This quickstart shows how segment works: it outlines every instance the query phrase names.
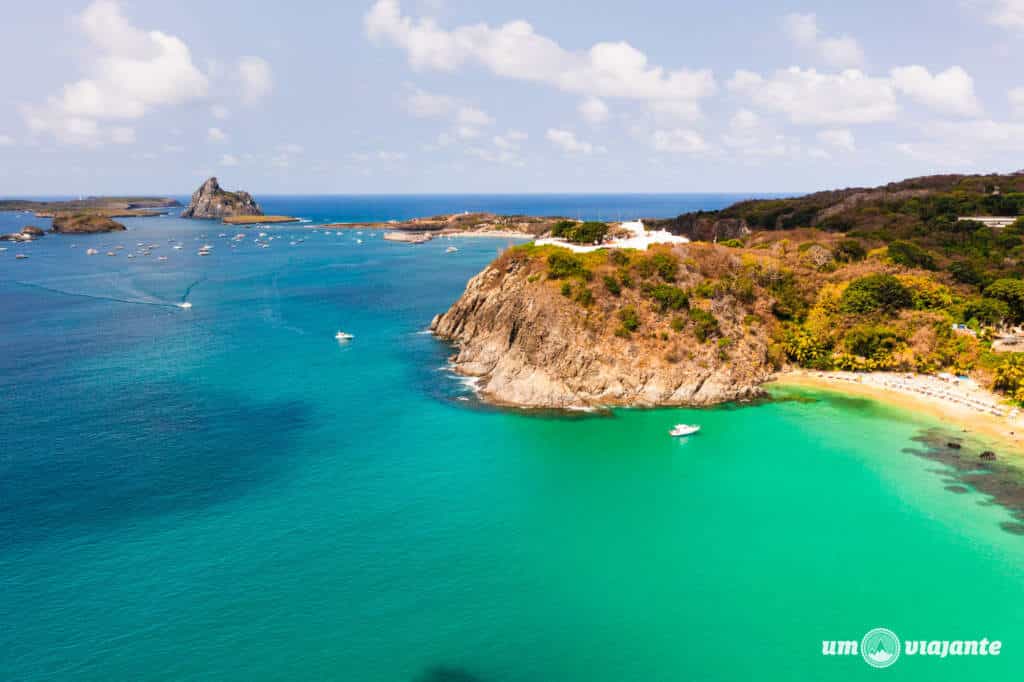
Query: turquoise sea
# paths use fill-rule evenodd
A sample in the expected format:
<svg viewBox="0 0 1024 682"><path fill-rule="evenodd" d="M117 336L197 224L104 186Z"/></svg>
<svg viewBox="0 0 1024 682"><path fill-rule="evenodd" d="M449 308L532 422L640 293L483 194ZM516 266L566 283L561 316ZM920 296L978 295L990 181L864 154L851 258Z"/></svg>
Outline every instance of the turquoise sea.
<svg viewBox="0 0 1024 682"><path fill-rule="evenodd" d="M967 482L917 438L944 441L941 424L878 403L807 391L778 391L774 400L702 410L618 410L605 414L536 413L488 408L443 368L450 350L422 330L459 295L466 280L509 244L505 239L467 238L415 246L383 242L378 232L327 234L298 225L250 230L167 217L129 220L125 234L53 236L0 252L0 680L340 680L358 682L601 682L717 680L1017 680L1024 669L1024 536L1008 531L1017 513ZM413 197L270 197L264 208L316 221L384 219L465 210L564 214L615 219L725 206L737 196ZM823 657L821 640L856 640L876 626L910 639L1000 639L1000 656L940 659L904 656L886 671L871 668L859 657ZM679 421L702 423L701 435L673 441L665 431ZM0 232L48 221L0 213ZM1013 471L998 470L1004 495L1020 483ZM150 255L127 259L139 242L159 244ZM346 345L332 338L339 328L356 334ZM260 231L275 237L265 249L253 243ZM215 247L208 258L195 254L203 242Z"/></svg>

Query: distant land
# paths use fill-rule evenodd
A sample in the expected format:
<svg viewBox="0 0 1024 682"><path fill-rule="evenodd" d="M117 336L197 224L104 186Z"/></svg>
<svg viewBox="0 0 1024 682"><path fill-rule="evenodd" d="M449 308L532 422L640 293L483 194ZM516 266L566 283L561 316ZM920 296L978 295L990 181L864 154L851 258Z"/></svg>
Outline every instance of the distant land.
<svg viewBox="0 0 1024 682"><path fill-rule="evenodd" d="M72 200L46 201L14 199L0 200L0 211L31 211L38 217L52 217L58 213L99 213L111 218L126 217L145 217L159 215L167 212L158 209L172 208L182 205L176 199L156 197L90 197Z"/></svg>

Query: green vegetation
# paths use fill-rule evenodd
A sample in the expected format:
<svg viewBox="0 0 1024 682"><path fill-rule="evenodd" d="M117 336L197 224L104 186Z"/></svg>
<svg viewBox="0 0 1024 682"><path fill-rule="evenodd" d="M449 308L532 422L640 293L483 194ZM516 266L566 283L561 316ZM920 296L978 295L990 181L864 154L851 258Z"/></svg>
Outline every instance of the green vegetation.
<svg viewBox="0 0 1024 682"><path fill-rule="evenodd" d="M619 318L621 322L621 326L616 333L620 336L624 336L628 337L631 333L636 331L641 326L636 308L632 306L626 306L619 310Z"/></svg>
<svg viewBox="0 0 1024 682"><path fill-rule="evenodd" d="M834 258L840 262L855 262L864 260L867 256L867 252L862 243L855 239L842 239L836 246L834 252Z"/></svg>
<svg viewBox="0 0 1024 682"><path fill-rule="evenodd" d="M882 311L891 312L912 306L912 298L910 293L895 276L883 274L875 274L853 280L842 295L841 304L843 312L858 314Z"/></svg>
<svg viewBox="0 0 1024 682"><path fill-rule="evenodd" d="M703 343L714 336L720 334L720 330L718 320L709 312L698 308L694 308L689 310L689 315L693 325L694 334L699 341Z"/></svg>
<svg viewBox="0 0 1024 682"><path fill-rule="evenodd" d="M555 224L552 229L552 236L564 239L573 243L586 244L600 243L605 237L610 229L606 223L589 221L581 223L565 220Z"/></svg>
<svg viewBox="0 0 1024 682"><path fill-rule="evenodd" d="M666 284L659 284L655 285L647 285L644 290L645 294L656 302L661 312L674 311L678 311L686 308L689 303L689 298L685 291L677 287Z"/></svg>
<svg viewBox="0 0 1024 682"><path fill-rule="evenodd" d="M997 280L985 289L985 296L1004 302L1008 307L1010 317L1013 322L1024 322L1024 280L1004 278Z"/></svg>
<svg viewBox="0 0 1024 682"><path fill-rule="evenodd" d="M896 241L888 246L888 253L889 257L894 263L908 267L932 270L936 269L935 259L923 249L911 242L905 241Z"/></svg>
<svg viewBox="0 0 1024 682"><path fill-rule="evenodd" d="M604 285L608 292L615 296L620 296L622 288L618 279L612 275L605 275L603 278Z"/></svg>
<svg viewBox="0 0 1024 682"><path fill-rule="evenodd" d="M585 277L587 272L581 260L570 252L561 250L551 253L548 257L548 276L552 279L561 279L578 276Z"/></svg>

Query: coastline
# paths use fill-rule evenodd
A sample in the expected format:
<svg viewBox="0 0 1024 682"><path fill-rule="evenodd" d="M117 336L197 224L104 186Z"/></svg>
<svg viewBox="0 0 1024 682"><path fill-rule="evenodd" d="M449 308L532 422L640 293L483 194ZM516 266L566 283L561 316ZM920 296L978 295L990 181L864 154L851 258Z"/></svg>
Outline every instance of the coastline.
<svg viewBox="0 0 1024 682"><path fill-rule="evenodd" d="M775 385L818 389L867 398L892 405L913 412L922 413L941 420L950 427L994 442L1009 449L1006 453L1018 462L1024 459L1024 411L1016 412L1002 404L1001 397L978 387L947 382L937 377L883 372L862 373L801 370L790 370L779 374L765 384L766 388ZM976 400L1003 407L1007 415L999 416L974 404L968 404L966 400Z"/></svg>

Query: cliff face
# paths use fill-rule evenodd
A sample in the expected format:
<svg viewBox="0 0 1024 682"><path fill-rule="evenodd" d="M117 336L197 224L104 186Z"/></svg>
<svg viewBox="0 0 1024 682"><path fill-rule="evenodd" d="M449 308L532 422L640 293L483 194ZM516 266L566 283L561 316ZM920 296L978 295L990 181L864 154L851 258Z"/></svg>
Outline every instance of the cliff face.
<svg viewBox="0 0 1024 682"><path fill-rule="evenodd" d="M492 402L516 406L561 408L607 405L705 405L760 395L759 385L774 371L767 359L767 334L750 333L745 327L750 318L749 309L734 300L694 302L717 320L717 329L702 341L696 339L686 310L663 313L644 296L640 282L612 297L592 283L587 290L598 293L586 306L564 292L567 282L546 277L544 260L503 256L471 280L462 296L447 312L434 318L431 327L437 336L458 346L452 363L459 374L480 378L481 396ZM637 320L631 333L622 330L623 308L635 313ZM679 284L700 278L696 273L683 272Z"/></svg>
<svg viewBox="0 0 1024 682"><path fill-rule="evenodd" d="M94 213L57 213L53 219L52 224L52 231L56 233L100 233L126 230L125 226L106 215Z"/></svg>
<svg viewBox="0 0 1024 682"><path fill-rule="evenodd" d="M221 188L216 177L211 177L193 194L189 204L181 215L186 218L217 219L235 216L262 216L263 212L250 194L242 191L234 192L229 192Z"/></svg>

